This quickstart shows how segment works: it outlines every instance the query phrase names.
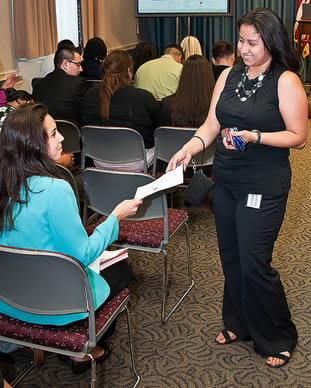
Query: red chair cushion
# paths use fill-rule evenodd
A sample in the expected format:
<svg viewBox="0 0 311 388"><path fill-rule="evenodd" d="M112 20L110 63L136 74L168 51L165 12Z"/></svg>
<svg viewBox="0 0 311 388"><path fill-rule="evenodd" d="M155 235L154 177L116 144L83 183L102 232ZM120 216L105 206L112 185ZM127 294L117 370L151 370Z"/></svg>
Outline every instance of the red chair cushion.
<svg viewBox="0 0 311 388"><path fill-rule="evenodd" d="M117 243L127 243L131 245L141 246L153 248L158 248L163 240L164 236L164 218L156 218L156 219L137 221L120 221L119 234ZM168 230L170 236L189 215L186 211L175 209L168 209ZM88 235L92 234L95 228L107 218L105 215L96 222L86 227Z"/></svg>
<svg viewBox="0 0 311 388"><path fill-rule="evenodd" d="M56 326L32 324L9 317L3 314L0 314L0 335L11 338L36 344L77 352L80 352L83 348L89 337L88 323L88 319L84 319L64 326ZM118 307L129 294L129 290L126 288L111 300L95 311L95 321L96 333L98 333Z"/></svg>

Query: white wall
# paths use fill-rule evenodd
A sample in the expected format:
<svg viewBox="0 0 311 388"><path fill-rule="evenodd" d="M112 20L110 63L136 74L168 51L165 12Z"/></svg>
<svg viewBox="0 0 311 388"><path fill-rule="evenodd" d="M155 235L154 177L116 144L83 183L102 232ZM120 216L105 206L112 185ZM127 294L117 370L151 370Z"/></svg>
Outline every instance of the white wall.
<svg viewBox="0 0 311 388"><path fill-rule="evenodd" d="M116 49L129 49L134 48L137 42L135 10L135 0L101 0L105 2L105 6L103 18L104 22L104 39L109 50ZM11 19L12 10L11 9L11 0L0 0L0 45L1 49L0 66L0 80L5 79L8 73L16 72L23 77L24 81L15 86L21 89L25 89L31 92L31 79L36 76L39 76L40 64L39 60L17 62L14 51L13 29Z"/></svg>

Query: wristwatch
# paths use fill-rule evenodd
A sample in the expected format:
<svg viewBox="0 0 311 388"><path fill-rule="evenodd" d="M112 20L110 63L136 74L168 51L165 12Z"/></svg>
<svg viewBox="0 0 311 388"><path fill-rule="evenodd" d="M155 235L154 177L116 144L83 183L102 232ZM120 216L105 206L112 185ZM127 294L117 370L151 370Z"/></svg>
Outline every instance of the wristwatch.
<svg viewBox="0 0 311 388"><path fill-rule="evenodd" d="M255 143L259 144L261 141L261 132L258 130L255 129L251 131L257 134L257 138L256 141L252 142Z"/></svg>

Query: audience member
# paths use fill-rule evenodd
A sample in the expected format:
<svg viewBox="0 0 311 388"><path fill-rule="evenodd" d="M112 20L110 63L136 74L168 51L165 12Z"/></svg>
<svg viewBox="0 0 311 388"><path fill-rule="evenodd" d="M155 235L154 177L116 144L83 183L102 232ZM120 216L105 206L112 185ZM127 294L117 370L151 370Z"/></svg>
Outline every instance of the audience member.
<svg viewBox="0 0 311 388"><path fill-rule="evenodd" d="M32 97L27 91L23 90L17 90L13 88L8 88L4 91L6 98L6 105L1 107L0 108L0 131L2 126L3 122L9 113L10 112L17 109L19 106L24 104L30 101L32 101Z"/></svg>
<svg viewBox="0 0 311 388"><path fill-rule="evenodd" d="M83 101L82 118L83 124L121 126L128 127L136 130L142 135L146 148L148 167L152 163L154 152L154 130L156 126L159 104L148 91L141 89L135 88L131 85L132 75L132 57L124 51L120 50L116 50L108 54L103 63L103 79L100 87L91 88L87 92ZM127 164L123 166L119 169L134 170L142 169L142 162L138 165ZM96 166L109 166L96 162Z"/></svg>
<svg viewBox="0 0 311 388"><path fill-rule="evenodd" d="M0 89L0 107L6 105L6 100L5 89L9 88L13 88L19 77L18 78L14 72L12 75L11 73L3 83Z"/></svg>
<svg viewBox="0 0 311 388"><path fill-rule="evenodd" d="M54 60L55 64L55 70L50 73L36 84L33 91L34 101L43 103L47 106L49 113L55 119L63 119L71 121L79 126L80 122L81 100L87 88L87 83L79 74L82 69L81 66L81 57L79 52L77 49L62 47L56 51Z"/></svg>
<svg viewBox="0 0 311 388"><path fill-rule="evenodd" d="M135 87L147 90L158 100L175 93L177 88L182 66L183 51L180 45L172 44L167 46L163 55L159 58L144 63L138 70L135 76Z"/></svg>
<svg viewBox="0 0 311 388"><path fill-rule="evenodd" d="M191 55L186 61L183 67L176 93L163 99L159 116L159 125L168 125L197 128L203 124L207 116L215 83L211 66L207 59L201 55Z"/></svg>
<svg viewBox="0 0 311 388"><path fill-rule="evenodd" d="M0 244L22 248L45 250L64 253L75 258L81 262L91 280L90 283L94 297L95 310L102 305L108 297L112 297L126 286L133 275L130 265L125 261L112 265L109 271L105 270L99 275L87 267L118 237L119 221L128 216L135 214L142 200L127 200L120 203L106 220L98 226L89 238L81 222L75 197L70 185L60 177L54 163L60 156L62 149L61 143L64 139L57 130L55 122L42 105L36 104L25 104L10 114L4 122L0 137L0 191L1 195L0 212ZM0 301L0 312L7 315L27 322L52 325L62 325L85 318L88 314L40 315L23 312ZM111 353L112 345L102 341L90 352L97 361L103 361ZM73 372L81 373L90 367L92 361L87 356L83 359L72 358Z"/></svg>
<svg viewBox="0 0 311 388"><path fill-rule="evenodd" d="M212 53L213 71L215 79L215 83L223 70L229 67L233 66L235 58L233 45L229 42L224 40L220 40L215 43L212 48Z"/></svg>
<svg viewBox="0 0 311 388"><path fill-rule="evenodd" d="M157 58L157 53L156 48L153 44L140 42L136 46L134 50L133 56L134 68L134 75L135 75L139 67L144 64L144 63Z"/></svg>
<svg viewBox="0 0 311 388"><path fill-rule="evenodd" d="M103 61L107 54L107 48L105 42L101 38L97 37L92 37L94 38L89 39L85 47L83 54L83 60L81 64L83 70L80 75L85 78L91 80L100 80L102 76L101 71L101 66Z"/></svg>
<svg viewBox="0 0 311 388"><path fill-rule="evenodd" d="M184 60L187 60L189 56L196 54L201 55L202 55L202 50L201 45L199 41L196 37L189 35L184 38L180 44L183 50L184 56Z"/></svg>
<svg viewBox="0 0 311 388"><path fill-rule="evenodd" d="M45 77L48 73L52 72L55 68L54 62L55 54L56 53L52 53L47 56L42 60L40 68L40 76L41 78ZM63 47L66 47L71 49L75 49L74 43L70 40L68 39L64 39L59 42L57 46L57 50Z"/></svg>
<svg viewBox="0 0 311 388"><path fill-rule="evenodd" d="M26 103L33 102L33 98L31 94L24 90L17 90L13 88L6 88L5 92L7 104L5 106L0 108L0 130L5 119L10 112L15 110ZM68 154L62 153L61 157L55 162L62 165L66 167L72 167L74 163L74 157L72 153Z"/></svg>

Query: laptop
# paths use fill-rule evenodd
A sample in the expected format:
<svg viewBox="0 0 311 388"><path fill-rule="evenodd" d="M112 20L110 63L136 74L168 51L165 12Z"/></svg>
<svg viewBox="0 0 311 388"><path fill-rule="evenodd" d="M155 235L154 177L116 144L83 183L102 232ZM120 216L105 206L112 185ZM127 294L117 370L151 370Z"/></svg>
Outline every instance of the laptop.
<svg viewBox="0 0 311 388"><path fill-rule="evenodd" d="M311 20L311 4L307 4L303 3L302 6L302 19Z"/></svg>

